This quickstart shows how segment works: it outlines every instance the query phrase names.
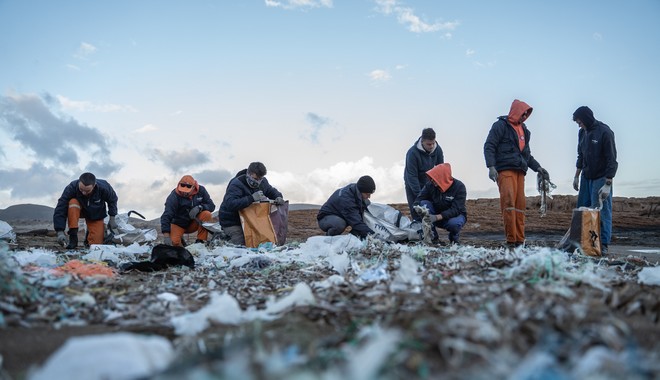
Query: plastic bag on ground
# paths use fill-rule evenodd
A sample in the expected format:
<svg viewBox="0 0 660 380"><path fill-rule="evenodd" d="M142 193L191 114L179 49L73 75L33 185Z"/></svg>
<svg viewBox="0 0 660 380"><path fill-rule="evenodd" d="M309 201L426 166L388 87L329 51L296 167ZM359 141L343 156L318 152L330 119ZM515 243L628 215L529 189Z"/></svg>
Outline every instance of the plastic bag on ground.
<svg viewBox="0 0 660 380"><path fill-rule="evenodd" d="M365 212L363 217L366 224L380 237L385 240L394 242L399 241L408 240L412 241L419 240L420 236L418 230L412 227L412 221L395 208L385 204L371 203Z"/></svg>
<svg viewBox="0 0 660 380"><path fill-rule="evenodd" d="M4 240L12 243L16 241L16 235L13 230L13 229L7 222L0 220L0 240Z"/></svg>

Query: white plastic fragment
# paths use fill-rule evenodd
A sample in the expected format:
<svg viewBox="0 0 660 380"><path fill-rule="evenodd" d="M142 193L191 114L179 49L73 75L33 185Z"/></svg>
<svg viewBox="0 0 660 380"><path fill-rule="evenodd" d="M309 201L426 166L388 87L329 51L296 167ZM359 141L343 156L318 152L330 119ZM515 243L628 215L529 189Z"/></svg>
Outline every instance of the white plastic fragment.
<svg viewBox="0 0 660 380"><path fill-rule="evenodd" d="M71 338L50 357L43 366L30 376L30 380L74 379L97 379L118 380L148 377L166 368L171 362L174 357L174 350L169 340L160 336L148 336L130 333L121 332L112 334L94 335Z"/></svg>

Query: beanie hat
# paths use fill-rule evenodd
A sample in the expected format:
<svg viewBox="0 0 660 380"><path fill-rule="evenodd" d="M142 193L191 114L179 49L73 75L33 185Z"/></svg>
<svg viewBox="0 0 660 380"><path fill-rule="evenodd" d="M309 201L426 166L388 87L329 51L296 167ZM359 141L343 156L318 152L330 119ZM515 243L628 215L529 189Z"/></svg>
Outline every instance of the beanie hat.
<svg viewBox="0 0 660 380"><path fill-rule="evenodd" d="M585 106L580 106L573 114L573 121L577 121L579 119L584 125L588 127L592 125L595 121L595 119L592 111L589 107Z"/></svg>
<svg viewBox="0 0 660 380"><path fill-rule="evenodd" d="M367 193L371 194L375 192L376 186L374 180L369 176L361 176L357 182L357 189L362 193Z"/></svg>

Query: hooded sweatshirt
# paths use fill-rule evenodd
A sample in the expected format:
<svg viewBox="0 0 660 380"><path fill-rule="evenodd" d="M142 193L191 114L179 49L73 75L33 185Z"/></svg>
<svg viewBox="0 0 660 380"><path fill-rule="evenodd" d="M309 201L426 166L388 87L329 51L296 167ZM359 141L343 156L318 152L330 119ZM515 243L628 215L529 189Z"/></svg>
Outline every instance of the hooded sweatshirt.
<svg viewBox="0 0 660 380"><path fill-rule="evenodd" d="M405 187L410 189L415 196L426 183L428 179L425 173L436 165L444 162L444 157L442 149L438 143L432 152L427 152L421 144L421 136L409 149L406 155L406 160L404 172L404 179Z"/></svg>
<svg viewBox="0 0 660 380"><path fill-rule="evenodd" d="M204 186L198 184L191 175L184 175L177 184L176 188L172 190L166 200L164 211L160 219L161 223L161 231L164 233L171 231L171 224L175 224L183 228L187 228L193 220L188 216L191 209L197 206L201 206L203 211L213 212L215 209L215 205ZM187 184L193 185L192 188L187 188L180 185Z"/></svg>
<svg viewBox="0 0 660 380"><path fill-rule="evenodd" d="M540 165L531 154L530 145L529 147L531 133L521 118L525 111L531 114L532 108L524 102L514 99L509 115L498 117L497 121L492 125L487 138L484 144L484 155L487 168L488 167L494 166L498 172L504 170L518 170L526 173L528 168L538 172Z"/></svg>
<svg viewBox="0 0 660 380"><path fill-rule="evenodd" d="M440 213L445 221L462 214L467 218L466 200L467 194L465 185L459 180L452 177L451 166L447 162L436 166L426 173L430 180L422 189L418 196L415 200L414 204L419 205L422 200L427 200L431 202L436 212Z"/></svg>

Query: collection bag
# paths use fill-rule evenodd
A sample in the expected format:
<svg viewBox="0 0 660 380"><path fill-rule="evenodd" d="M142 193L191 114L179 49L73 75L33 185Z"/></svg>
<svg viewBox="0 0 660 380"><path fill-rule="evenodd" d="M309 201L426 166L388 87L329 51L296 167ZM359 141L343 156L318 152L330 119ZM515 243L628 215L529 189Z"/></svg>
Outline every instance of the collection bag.
<svg viewBox="0 0 660 380"><path fill-rule="evenodd" d="M280 246L285 244L288 230L288 200L284 204L279 206L269 202L261 202L255 203L239 211L239 213L244 234L246 247L255 248L264 243L270 242Z"/></svg>
<svg viewBox="0 0 660 380"><path fill-rule="evenodd" d="M587 256L601 256L600 213L599 209L580 207L573 210L571 222L569 229L556 247L568 251L573 251L577 249Z"/></svg>

